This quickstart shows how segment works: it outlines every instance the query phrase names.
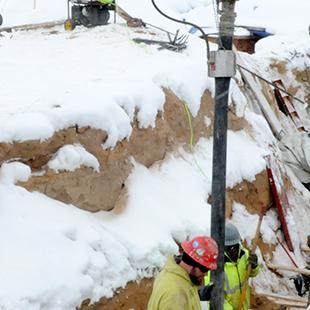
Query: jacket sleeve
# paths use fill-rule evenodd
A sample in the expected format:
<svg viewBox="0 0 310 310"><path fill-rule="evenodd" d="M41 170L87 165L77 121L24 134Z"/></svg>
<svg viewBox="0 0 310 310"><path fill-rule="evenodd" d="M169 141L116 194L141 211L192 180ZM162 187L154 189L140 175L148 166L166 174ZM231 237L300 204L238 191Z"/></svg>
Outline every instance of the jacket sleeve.
<svg viewBox="0 0 310 310"><path fill-rule="evenodd" d="M250 275L248 276L252 277L256 277L260 269L260 264L258 264L256 268L252 269ZM244 248L243 249L245 252L246 261L248 261L250 253L250 251L248 249Z"/></svg>
<svg viewBox="0 0 310 310"><path fill-rule="evenodd" d="M251 270L250 277L256 277L259 272L259 271L261 267L259 263L257 266L257 267Z"/></svg>

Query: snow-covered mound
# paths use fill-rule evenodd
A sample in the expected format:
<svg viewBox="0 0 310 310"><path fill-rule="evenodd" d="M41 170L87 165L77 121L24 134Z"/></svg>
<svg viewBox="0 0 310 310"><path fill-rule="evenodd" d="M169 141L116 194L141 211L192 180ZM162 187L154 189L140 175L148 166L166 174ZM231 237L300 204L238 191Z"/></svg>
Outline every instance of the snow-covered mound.
<svg viewBox="0 0 310 310"><path fill-rule="evenodd" d="M214 81L207 76L207 61L204 41L189 35L188 48L179 53L159 49L156 45L135 44L132 39L138 37L167 40L166 33L149 26L145 29L130 30L122 20L89 30L78 26L74 32L66 32L60 27L8 33L2 32L0 38L0 151L3 161L0 172L0 218L2 233L0 239L0 273L1 277L0 308L14 310L55 310L74 309L85 299L97 300L101 297L112 297L116 290L131 281L153 276L163 265L167 256L178 251L176 242L193 235L210 233L212 150L212 128L213 106L210 97L214 91ZM279 183L287 192L290 205L287 217L295 249L294 258L302 268L307 264L307 257L299 250L309 233L309 193L295 174L285 165L270 121L262 111L259 98L265 98L285 134L296 134L294 123L279 110L271 88L257 79L249 86L239 71L231 83L227 166L228 208L232 221L238 224L242 236L249 244L254 237L258 208L262 202L270 204L269 186L265 171L267 155L274 155L288 182ZM260 41L253 56L240 55L250 69L271 81L280 78L299 101L295 106L302 112L302 119L307 130L309 122L306 100L310 90L304 73L309 71L308 1L283 1L241 0L236 4L237 24L261 26L278 35ZM279 264L291 264L284 250L276 241L276 234L281 232L277 213L272 207L266 214L262 227L262 244L270 246L271 251L256 250L264 268L254 282L257 289L294 294L290 273L284 272L280 279L266 267L268 259ZM54 20L66 18L66 2L37 0L19 2L1 0L0 7L5 26ZM178 18L196 22L212 32L217 31L212 0L162 0L157 3L168 13ZM180 27L187 34L190 27L175 24L162 18L153 8L150 1L119 0L119 4L133 16L172 31ZM69 192L78 202L91 201L94 187L108 198L110 188L106 183L117 184L119 201L115 202L114 211L91 213L65 203ZM172 147L161 150L156 163L133 156L130 144L133 134L140 154L159 151L161 140ZM266 16L280 11L281 16L291 16L296 20L290 24L284 19L269 18L271 24L266 25ZM75 183L70 187L64 182L48 191L53 180L64 180L73 174ZM124 172L121 179L113 180L116 175L107 173L111 162ZM26 190L22 187L39 189L44 193L58 192L60 202L40 193ZM172 138L169 126L164 121L171 122L179 129ZM194 121L203 117L203 131ZM288 32L294 33L294 38L282 36ZM158 127L168 136L159 136ZM166 112L168 99L173 103ZM97 205L106 203L95 198ZM146 140L155 141L149 146ZM129 166L122 166L126 160ZM154 140L148 138L152 133Z"/></svg>

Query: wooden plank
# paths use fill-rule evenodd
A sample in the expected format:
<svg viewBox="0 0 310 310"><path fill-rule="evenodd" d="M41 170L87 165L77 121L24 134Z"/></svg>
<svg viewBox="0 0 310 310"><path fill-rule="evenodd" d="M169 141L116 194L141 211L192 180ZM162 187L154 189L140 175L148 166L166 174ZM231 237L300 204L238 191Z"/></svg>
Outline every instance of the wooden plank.
<svg viewBox="0 0 310 310"><path fill-rule="evenodd" d="M301 131L306 131L306 130L302 124L301 118L300 118L298 113L295 107L291 97L279 89L281 89L285 90L284 84L283 84L282 80L277 80L272 83L275 85L275 90L274 90L276 98L278 99L278 103L280 103L285 111L288 117L290 117L293 122L298 130Z"/></svg>
<svg viewBox="0 0 310 310"><path fill-rule="evenodd" d="M293 104L290 100L288 96L283 96L284 103L285 103L289 113L291 113L296 112L296 115L297 113Z"/></svg>
<svg viewBox="0 0 310 310"><path fill-rule="evenodd" d="M275 270L279 270L288 271L296 273L303 274L309 276L310 276L310 270L303 269L289 266L281 265L276 265L271 263L267 263L268 268Z"/></svg>
<svg viewBox="0 0 310 310"><path fill-rule="evenodd" d="M265 97L260 86L251 73L241 68L242 67L246 68L248 67L243 58L241 53L240 53L234 49L236 55L236 59L237 63L240 67L240 72L243 78L251 90L253 94L261 109L261 110L274 134L279 141L286 134L280 122L274 112L271 108L269 103Z"/></svg>
<svg viewBox="0 0 310 310"><path fill-rule="evenodd" d="M278 305L280 305L288 307L301 308L306 309L307 307L307 303L292 302L288 301L276 301L274 302Z"/></svg>
<svg viewBox="0 0 310 310"><path fill-rule="evenodd" d="M307 245L302 245L301 248L302 251L306 252L310 252L310 247L306 246Z"/></svg>
<svg viewBox="0 0 310 310"><path fill-rule="evenodd" d="M129 14L123 9L118 5L116 3L116 13L128 23L126 24L130 27L144 27L145 25L142 19L136 18L133 17Z"/></svg>
<svg viewBox="0 0 310 310"><path fill-rule="evenodd" d="M0 27L0 32L5 32L22 31L33 30L41 28L51 28L60 25L64 24L64 20L59 20L55 21L47 22L42 23L30 24L19 25L10 27Z"/></svg>
<svg viewBox="0 0 310 310"><path fill-rule="evenodd" d="M256 292L258 295L272 298L277 299L287 300L292 301L298 302L307 303L307 299L299 297L283 295L278 294L274 293L262 292Z"/></svg>

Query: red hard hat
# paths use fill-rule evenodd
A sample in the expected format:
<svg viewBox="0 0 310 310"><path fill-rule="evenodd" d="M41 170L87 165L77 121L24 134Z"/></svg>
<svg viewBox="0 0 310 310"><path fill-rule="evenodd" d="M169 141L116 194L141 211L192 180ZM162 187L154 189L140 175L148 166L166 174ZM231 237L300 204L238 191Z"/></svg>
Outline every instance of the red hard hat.
<svg viewBox="0 0 310 310"><path fill-rule="evenodd" d="M213 238L205 236L197 236L191 240L182 242L181 246L186 254L190 256L195 261L211 270L217 269L218 248L217 244Z"/></svg>

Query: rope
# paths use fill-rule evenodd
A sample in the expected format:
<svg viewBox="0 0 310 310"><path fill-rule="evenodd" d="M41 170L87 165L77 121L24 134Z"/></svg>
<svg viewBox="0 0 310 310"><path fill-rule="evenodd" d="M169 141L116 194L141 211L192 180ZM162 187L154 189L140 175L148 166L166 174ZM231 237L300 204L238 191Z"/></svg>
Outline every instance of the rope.
<svg viewBox="0 0 310 310"><path fill-rule="evenodd" d="M185 101L182 101L184 106L184 108L187 118L190 133L189 142L189 146L190 150L192 153L194 161L198 169L205 179L207 179L207 177L203 170L199 164L195 154L194 145L194 136L192 122L192 115Z"/></svg>
<svg viewBox="0 0 310 310"><path fill-rule="evenodd" d="M168 19L169 19L178 23L185 24L185 25L189 25L198 29L202 34L204 40L205 40L207 51L207 57L209 60L209 55L210 49L209 47L208 36L203 30L201 27L191 22L189 22L182 20L177 19L170 16L165 13L159 9L159 8L156 4L154 0L151 0L152 3L155 9L162 15Z"/></svg>

